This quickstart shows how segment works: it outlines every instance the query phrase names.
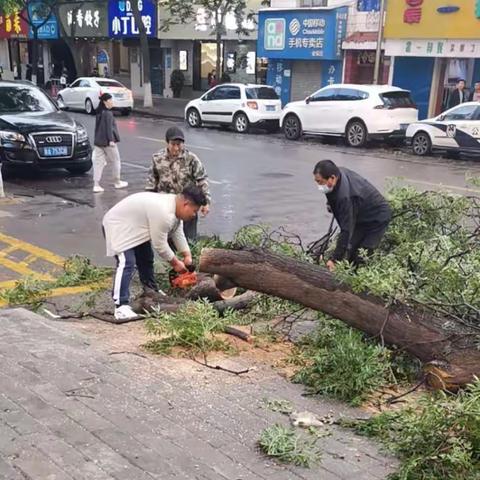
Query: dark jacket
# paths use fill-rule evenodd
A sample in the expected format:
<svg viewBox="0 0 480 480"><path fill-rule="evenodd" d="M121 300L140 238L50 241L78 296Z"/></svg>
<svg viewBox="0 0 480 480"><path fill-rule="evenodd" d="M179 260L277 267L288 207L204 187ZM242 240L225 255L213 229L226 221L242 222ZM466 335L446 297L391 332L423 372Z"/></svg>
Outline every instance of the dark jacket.
<svg viewBox="0 0 480 480"><path fill-rule="evenodd" d="M341 230L337 242L335 250L331 257L332 260L342 260L349 254L351 239L356 226L360 226L365 229L371 228L375 229L382 225L388 224L391 218L391 210L388 203L378 190L364 178L358 174L346 168L340 168L340 176L333 191L326 195L329 206Z"/></svg>
<svg viewBox="0 0 480 480"><path fill-rule="evenodd" d="M104 109L96 116L94 145L100 147L107 147L112 141L116 143L120 142L120 137L114 116L112 110Z"/></svg>
<svg viewBox="0 0 480 480"><path fill-rule="evenodd" d="M467 90L465 88L463 91L463 98L461 102L460 99L460 93L458 89L456 88L451 92L448 103L448 107L449 109L454 107L469 100L469 94Z"/></svg>

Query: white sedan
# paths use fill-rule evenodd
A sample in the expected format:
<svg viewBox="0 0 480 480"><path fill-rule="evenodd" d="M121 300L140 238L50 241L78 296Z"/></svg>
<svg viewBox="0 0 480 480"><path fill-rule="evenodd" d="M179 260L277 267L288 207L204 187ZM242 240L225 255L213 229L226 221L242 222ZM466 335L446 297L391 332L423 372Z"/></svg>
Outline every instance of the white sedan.
<svg viewBox="0 0 480 480"><path fill-rule="evenodd" d="M448 110L437 117L416 122L409 125L406 132L406 140L407 144L412 146L413 153L417 155L424 156L429 154L436 150L443 150L455 155L462 153L480 154L480 102L467 102L459 105Z"/></svg>
<svg viewBox="0 0 480 480"><path fill-rule="evenodd" d="M133 110L133 97L132 92L119 82L112 79L97 77L83 77L77 79L67 87L59 91L57 98L60 106L67 109L79 109L84 110L89 114L94 114L100 102L99 97L104 93L110 93L113 98L113 109L121 111L123 115L127 115Z"/></svg>

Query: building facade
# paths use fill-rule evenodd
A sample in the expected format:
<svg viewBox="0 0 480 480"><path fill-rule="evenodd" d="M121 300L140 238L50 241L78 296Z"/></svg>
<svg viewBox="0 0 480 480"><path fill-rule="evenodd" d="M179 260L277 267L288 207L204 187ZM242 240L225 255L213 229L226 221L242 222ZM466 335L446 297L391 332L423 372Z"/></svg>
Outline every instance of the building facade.
<svg viewBox="0 0 480 480"><path fill-rule="evenodd" d="M257 48L257 56L268 63L267 83L274 86L281 98L283 104L293 101L303 99L321 87L329 84L342 82L343 56L342 44L345 37L348 8L344 7L333 8L323 7L282 9L271 8L259 11L259 28Z"/></svg>
<svg viewBox="0 0 480 480"><path fill-rule="evenodd" d="M385 29L385 53L392 57L392 73L391 77L393 84L411 90L413 97L419 108L419 118L425 118L436 115L447 108L449 97L458 79L466 79L467 87L472 88L473 83L480 80L480 3L475 0L457 0L449 4L442 0L398 0L394 2L388 2Z"/></svg>
<svg viewBox="0 0 480 480"><path fill-rule="evenodd" d="M165 96L171 96L172 92L169 88L169 79L172 71L178 69L184 73L186 95L195 91L203 91L209 88L208 80L214 72L220 81L221 73L215 72L217 57L217 47L214 31L214 22L203 8L197 7L195 20L187 23L172 23L167 30L160 29L158 35L161 42L163 61L165 68ZM221 43L221 61L224 71L233 82L250 83L255 83L262 74L258 72L256 54L257 28L257 14L261 4L261 0L247 0L246 16L251 13L250 18L244 20L242 27L247 33L237 33L238 29L236 18L233 12L227 13L224 23L225 32L222 36ZM163 20L169 18L166 9L159 8L159 25Z"/></svg>

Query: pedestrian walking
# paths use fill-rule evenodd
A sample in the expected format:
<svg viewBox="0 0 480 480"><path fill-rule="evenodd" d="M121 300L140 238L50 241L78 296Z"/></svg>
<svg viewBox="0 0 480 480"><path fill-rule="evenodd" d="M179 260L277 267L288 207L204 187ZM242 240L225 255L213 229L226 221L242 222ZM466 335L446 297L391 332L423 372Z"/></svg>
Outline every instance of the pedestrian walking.
<svg viewBox="0 0 480 480"><path fill-rule="evenodd" d="M94 183L93 192L100 193L104 191L100 184L104 168L108 161L112 165L114 184L114 188L119 189L124 188L128 186L128 182L121 180L121 163L120 156L117 144L121 140L113 113L111 110L113 106L112 95L108 93L103 93L100 97L100 102L96 113L95 134L93 155L92 156Z"/></svg>
<svg viewBox="0 0 480 480"><path fill-rule="evenodd" d="M465 88L466 87L466 83L464 79L459 79L457 82L456 87L451 93L449 98L448 107L449 109L467 101L468 101L468 93Z"/></svg>
<svg viewBox="0 0 480 480"><path fill-rule="evenodd" d="M365 179L358 174L346 168L340 168L330 160L322 160L316 164L313 173L319 190L327 196L327 208L332 212L340 230L335 249L331 256L326 263L327 267L330 271L334 271L336 262L345 259L357 266L362 260L359 254L359 249L366 249L370 255L377 248L390 222L392 213L388 203L378 190Z"/></svg>
<svg viewBox="0 0 480 480"><path fill-rule="evenodd" d="M480 82L475 82L474 87L474 92L473 90L470 97L470 101L480 102Z"/></svg>
<svg viewBox="0 0 480 480"><path fill-rule="evenodd" d="M169 263L176 272L181 273L187 271L186 267L192 264L192 258L188 243L183 232L183 221L189 221L196 215L199 209L207 203L205 195L199 187L189 186L179 194L160 194L152 192L141 192L126 197L109 210L103 218L103 227L106 240L107 256L114 256L117 264L112 296L115 303L115 318L119 320L135 319L139 316L129 307L130 285L136 265L142 285L146 288L158 291L154 273L154 248L162 259ZM169 235L184 261L178 259L168 244Z"/></svg>
<svg viewBox="0 0 480 480"><path fill-rule="evenodd" d="M208 202L200 208L200 212L203 216L207 215L209 211L211 199L208 182L208 177L205 169L199 158L193 153L188 151L185 147L185 139L183 131L177 127L170 127L166 133L166 139L167 147L161 151L153 155L151 167L147 178L145 190L149 191L178 194L186 187L193 184L199 187L203 192ZM184 222L184 227L185 235L189 241L195 241L197 237L197 230L198 216L196 215L192 220Z"/></svg>

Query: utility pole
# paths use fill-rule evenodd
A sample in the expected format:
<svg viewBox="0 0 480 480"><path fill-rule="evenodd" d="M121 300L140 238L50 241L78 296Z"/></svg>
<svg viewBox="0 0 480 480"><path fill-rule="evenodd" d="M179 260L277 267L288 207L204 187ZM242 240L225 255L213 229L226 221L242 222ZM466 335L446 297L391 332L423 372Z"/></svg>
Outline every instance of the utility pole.
<svg viewBox="0 0 480 480"><path fill-rule="evenodd" d="M384 21L386 4L386 0L381 0L379 18L379 24L377 40L376 55L375 59L374 72L373 84L377 85L379 82L380 67L381 59L381 55L383 39L384 27Z"/></svg>

